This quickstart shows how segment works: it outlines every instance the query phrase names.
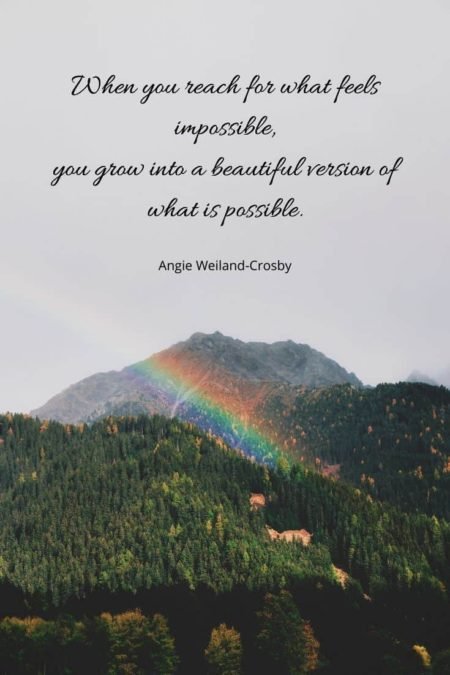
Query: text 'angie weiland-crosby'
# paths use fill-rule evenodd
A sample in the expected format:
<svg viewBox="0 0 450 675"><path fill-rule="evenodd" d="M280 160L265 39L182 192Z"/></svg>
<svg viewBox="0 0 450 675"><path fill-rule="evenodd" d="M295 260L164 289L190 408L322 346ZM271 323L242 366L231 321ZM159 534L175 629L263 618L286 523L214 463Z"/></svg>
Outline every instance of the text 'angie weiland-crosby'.
<svg viewBox="0 0 450 675"><path fill-rule="evenodd" d="M202 259L198 259L194 261L188 261L184 260L178 261L171 261L162 259L157 267L158 271L168 271L177 274L194 271L203 272L243 272L247 271L254 272L275 272L287 274L291 271L292 265L292 261L283 261L279 259L272 261L260 261L256 259L248 261L244 259L238 261L234 261L218 259L214 260Z"/></svg>

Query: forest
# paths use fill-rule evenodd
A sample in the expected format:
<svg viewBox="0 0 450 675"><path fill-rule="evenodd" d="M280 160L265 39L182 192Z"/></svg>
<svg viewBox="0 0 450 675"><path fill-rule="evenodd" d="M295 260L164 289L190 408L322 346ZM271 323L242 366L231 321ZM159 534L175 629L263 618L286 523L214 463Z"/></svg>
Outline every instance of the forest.
<svg viewBox="0 0 450 675"><path fill-rule="evenodd" d="M403 510L450 518L450 392L447 388L418 383L379 384L376 388L360 389L347 384L312 390L298 389L294 400L286 404L286 396L283 390L266 400L261 416L266 420L276 440L288 455L320 468L328 464L340 464L340 478L350 482L374 498L394 504Z"/></svg>
<svg viewBox="0 0 450 675"><path fill-rule="evenodd" d="M448 585L449 581L450 525L442 516L397 506L394 499L379 500L365 488L325 477L312 469L282 457L273 468L249 460L191 424L156 416L109 417L89 425L65 425L18 415L0 415L0 639L1 673L295 673L318 672L328 675L379 674L448 673L450 658ZM268 528L278 531L306 529L312 542L271 540ZM252 508L249 497L256 492L266 497L263 508ZM398 490L409 489L400 481Z"/></svg>

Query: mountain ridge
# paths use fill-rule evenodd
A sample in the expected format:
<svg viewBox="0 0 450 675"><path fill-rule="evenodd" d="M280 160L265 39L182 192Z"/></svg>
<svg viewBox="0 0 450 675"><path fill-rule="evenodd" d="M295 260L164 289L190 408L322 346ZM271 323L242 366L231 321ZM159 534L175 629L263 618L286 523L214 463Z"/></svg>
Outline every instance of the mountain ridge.
<svg viewBox="0 0 450 675"><path fill-rule="evenodd" d="M307 345L288 340L271 343L257 342L244 342L217 332L210 334L196 332L189 339L120 370L94 374L75 383L54 396L43 405L31 411L32 415L64 422L76 423L97 418L117 406L131 401L143 403L146 411L151 413L166 414L173 408L163 387L135 374L140 370L157 366L167 370L171 380L171 372L181 373L177 380L188 380L191 387L195 387L207 377L218 386L223 382L238 386L243 383L280 383L313 388L347 383L360 388L363 384L354 373L350 373L335 361Z"/></svg>

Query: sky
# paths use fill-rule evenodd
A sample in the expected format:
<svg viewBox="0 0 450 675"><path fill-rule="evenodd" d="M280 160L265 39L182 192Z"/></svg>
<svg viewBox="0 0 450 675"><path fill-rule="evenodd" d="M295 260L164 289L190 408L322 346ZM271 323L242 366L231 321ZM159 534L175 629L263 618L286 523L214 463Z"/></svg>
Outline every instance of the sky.
<svg viewBox="0 0 450 675"><path fill-rule="evenodd" d="M1 118L0 310L1 324L0 410L29 411L74 382L95 372L119 369L199 332L220 332L245 340L274 341L288 339L313 346L355 373L367 384L404 379L414 369L434 376L450 366L450 297L448 172L450 101L448 85L450 9L446 0L308 1L229 0L226 4L207 0L58 1L0 0L0 57L3 64ZM235 164L252 164L285 156L294 163L303 155L314 163L392 164L400 155L405 161L388 188L380 178L285 178L271 185L258 178L110 178L94 189L88 178L64 178L56 188L50 186L54 166L182 162L211 164L220 155ZM348 72L356 83L375 73L382 84L377 96L344 96L335 106L327 96L253 96L244 106L239 97L155 97L143 106L132 96L70 96L72 76L80 74L106 77L114 72L119 82L223 82L239 72L244 83L255 74L278 83L298 80L308 73L313 81L338 81ZM149 205L165 203L176 195L183 202L254 203L293 195L305 215L300 219L229 219L224 227L204 218L153 219L146 216ZM199 258L286 260L293 262L291 273L172 274L157 271L160 260L194 260ZM177 123L237 121L267 115L277 132L275 138L201 138L197 144L172 132Z"/></svg>

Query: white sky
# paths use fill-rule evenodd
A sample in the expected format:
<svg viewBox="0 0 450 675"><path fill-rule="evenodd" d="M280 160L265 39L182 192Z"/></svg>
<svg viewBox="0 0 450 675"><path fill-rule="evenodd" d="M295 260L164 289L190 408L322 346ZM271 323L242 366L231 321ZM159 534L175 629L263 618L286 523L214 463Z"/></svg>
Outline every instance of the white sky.
<svg viewBox="0 0 450 675"><path fill-rule="evenodd" d="M449 365L450 230L448 184L450 97L448 89L450 10L446 0L308 1L228 0L227 4L205 0L116 1L0 0L1 103L0 338L1 353L0 410L30 410L78 379L98 371L121 368L196 332L220 332L246 340L292 339L316 347L370 384L404 378L415 368L433 375ZM405 156L404 164L388 189L377 179L279 179L271 189L261 179L176 179L110 180L94 190L86 179L67 179L54 189L49 184L54 165L157 162L209 163L222 154L233 163L251 164L285 155L294 162L304 154L314 162L347 161L377 165ZM247 80L255 73L277 82L299 79L309 72L316 81L337 80L347 73L362 81L374 72L383 83L378 96L347 97L334 106L328 97L257 97L243 105L236 98L158 98L141 107L134 97L70 96L70 78L80 73L105 76L114 73L123 82L224 81L239 73ZM300 220L236 220L219 229L215 221L153 220L146 217L147 207L176 195L183 201L262 202L293 195L306 215ZM171 275L156 272L160 259L194 259L198 257L293 261L291 274ZM170 133L177 122L238 120L267 114L277 131L277 138L203 139L196 146Z"/></svg>

